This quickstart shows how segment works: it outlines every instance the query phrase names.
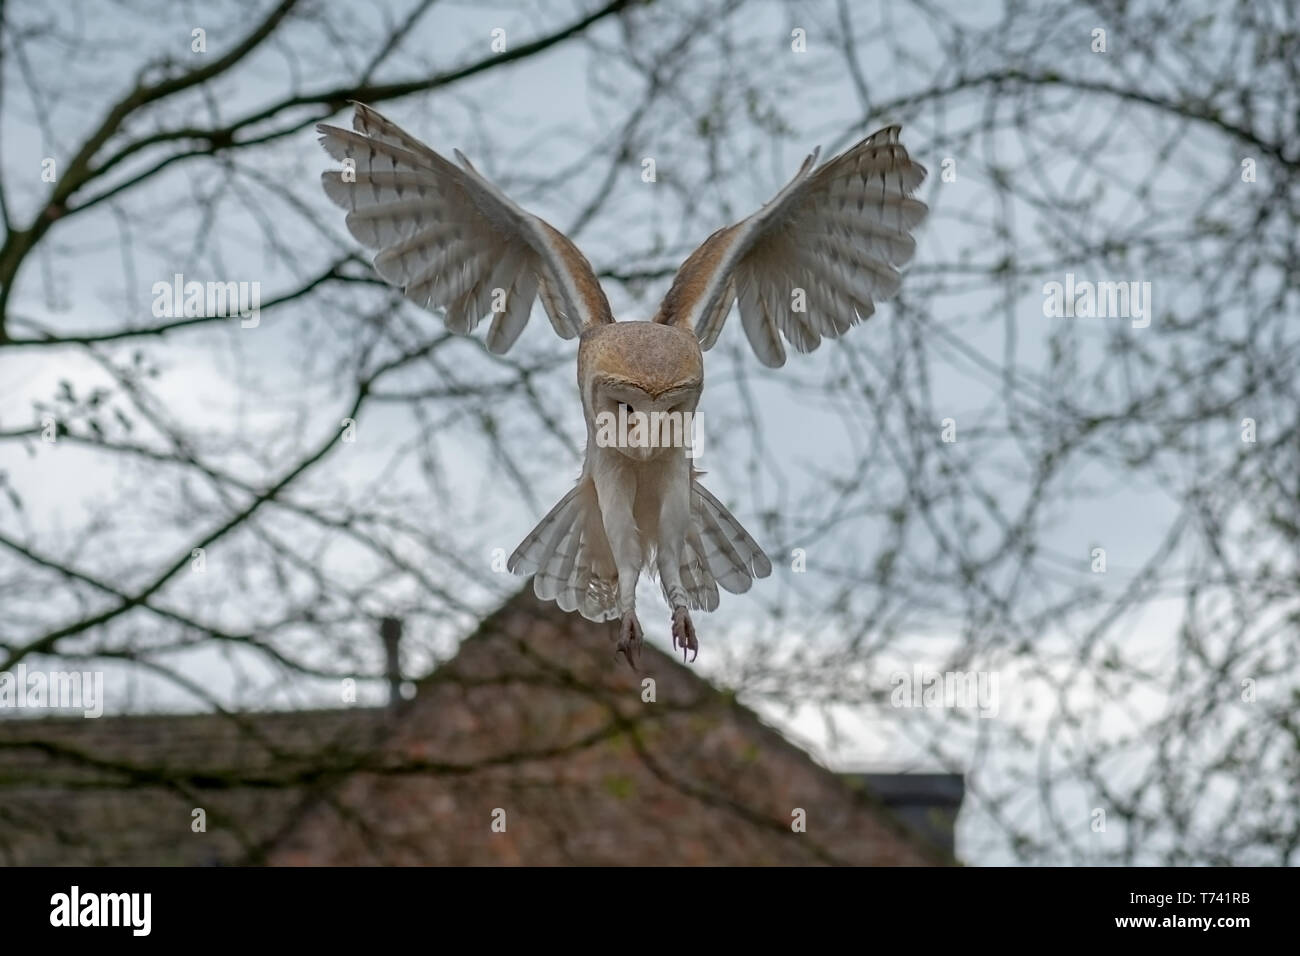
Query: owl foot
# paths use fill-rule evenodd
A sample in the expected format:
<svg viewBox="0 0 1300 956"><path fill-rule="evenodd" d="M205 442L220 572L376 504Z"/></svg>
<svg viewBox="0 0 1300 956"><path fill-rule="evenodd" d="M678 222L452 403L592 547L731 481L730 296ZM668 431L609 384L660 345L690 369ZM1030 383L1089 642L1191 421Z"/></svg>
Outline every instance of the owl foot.
<svg viewBox="0 0 1300 956"><path fill-rule="evenodd" d="M637 664L643 645L643 631L634 611L629 611L622 618L619 640L616 647L616 658L619 652L623 654L634 671L638 670Z"/></svg>
<svg viewBox="0 0 1300 956"><path fill-rule="evenodd" d="M673 613L673 619L672 632L674 649L681 648L683 652L683 661L686 662L686 655L688 651L692 653L691 662L695 660L698 655L698 642L695 629L688 611L685 607L676 607Z"/></svg>

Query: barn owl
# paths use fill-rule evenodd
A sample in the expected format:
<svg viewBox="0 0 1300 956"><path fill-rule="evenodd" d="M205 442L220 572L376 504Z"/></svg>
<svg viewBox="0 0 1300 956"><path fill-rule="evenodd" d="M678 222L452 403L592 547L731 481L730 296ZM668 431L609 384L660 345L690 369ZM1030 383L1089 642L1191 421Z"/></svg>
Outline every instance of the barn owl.
<svg viewBox="0 0 1300 956"><path fill-rule="evenodd" d="M375 250L374 269L421 307L441 311L450 330L468 334L489 314L486 348L506 353L521 333L539 294L554 331L564 339L577 338L577 380L588 433L582 476L520 544L507 563L512 572L533 575L535 594L593 621L620 621L617 648L635 669L644 638L634 602L640 573L656 573L671 614L672 647L696 658L699 643L690 611L717 609L720 588L739 595L771 572L771 562L750 534L701 483L686 440L662 441L677 416L696 412L703 385L703 353L713 346L737 298L742 328L759 361L772 368L785 364L784 341L806 353L873 314L876 301L893 296L916 246L911 234L928 209L912 195L927 173L901 145L897 125L879 130L819 168L815 149L790 182L755 214L710 236L682 265L652 321L616 321L590 263L566 236L518 206L476 170L457 149L454 164L366 106L357 104L351 130L320 124L321 143L344 168L322 175L326 195L347 211L346 225L355 239ZM633 417L650 427L601 432L614 416Z"/></svg>

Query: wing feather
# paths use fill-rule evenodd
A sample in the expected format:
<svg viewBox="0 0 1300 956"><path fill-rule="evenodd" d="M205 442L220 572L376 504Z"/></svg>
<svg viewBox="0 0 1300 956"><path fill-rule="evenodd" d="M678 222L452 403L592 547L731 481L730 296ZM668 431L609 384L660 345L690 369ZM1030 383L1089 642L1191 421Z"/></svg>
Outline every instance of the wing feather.
<svg viewBox="0 0 1300 956"><path fill-rule="evenodd" d="M743 593L748 591L754 579L768 577L772 569L770 561L761 548L724 506L695 479L693 479L692 514L692 536L688 540L717 584L731 593Z"/></svg>
<svg viewBox="0 0 1300 956"><path fill-rule="evenodd" d="M688 532L680 566L680 575L687 594L689 609L713 612L719 605L719 594L717 582L710 571L704 558L705 548L700 537L699 531L692 527ZM665 592L665 600L671 599Z"/></svg>
<svg viewBox="0 0 1300 956"><path fill-rule="evenodd" d="M496 288L506 292L511 305L493 319L489 348L504 351L519 337L539 290L552 325L561 337L573 338L586 326L613 321L608 302L588 261L568 239L544 221L520 208L457 151L458 167L368 107L356 103L352 131L324 124L318 126L322 145L332 157L347 164L344 170L327 171L321 178L327 196L347 211L346 225L357 241L377 250L375 270L417 304L431 310L442 310L450 330L470 333L490 310Z"/></svg>
<svg viewBox="0 0 1300 956"><path fill-rule="evenodd" d="M704 351L714 345L734 301L738 300L743 329L759 360L773 368L785 364L783 339L799 352L813 352L824 338L835 338L875 312L875 302L895 296L902 280L898 269L913 258L916 243L911 234L928 212L924 203L911 197L927 173L911 159L899 138L899 126L879 130L814 171L817 151L809 156L793 179L771 200L749 218L715 233L683 263L654 321L694 329Z"/></svg>
<svg viewBox="0 0 1300 956"><path fill-rule="evenodd" d="M508 560L507 567L513 573L534 575L533 590L541 600L554 600L563 611L577 611L587 619L598 622L617 618L617 574L601 521L594 485L590 478L585 477L564 496L525 538Z"/></svg>

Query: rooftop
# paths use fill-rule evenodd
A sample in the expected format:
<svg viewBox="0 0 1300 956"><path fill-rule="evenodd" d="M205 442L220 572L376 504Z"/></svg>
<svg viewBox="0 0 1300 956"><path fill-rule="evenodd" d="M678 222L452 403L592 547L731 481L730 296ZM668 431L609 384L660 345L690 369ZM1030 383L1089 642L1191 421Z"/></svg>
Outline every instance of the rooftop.
<svg viewBox="0 0 1300 956"><path fill-rule="evenodd" d="M452 659L419 683L417 697L394 708L0 721L0 862L11 865L692 864L732 865L799 864L919 865L951 863L951 820L960 801L960 778L835 774L674 658L646 646L640 675L614 660L609 629L537 601L528 588L486 619ZM907 794L933 794L944 789L948 831L936 817L917 818ZM197 808L206 817L206 831L194 832Z"/></svg>

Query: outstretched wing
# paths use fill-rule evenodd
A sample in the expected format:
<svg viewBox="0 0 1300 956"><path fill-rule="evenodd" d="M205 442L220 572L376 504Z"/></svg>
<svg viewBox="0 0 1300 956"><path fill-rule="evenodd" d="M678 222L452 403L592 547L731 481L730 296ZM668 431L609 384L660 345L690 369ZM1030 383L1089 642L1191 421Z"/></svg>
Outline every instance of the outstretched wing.
<svg viewBox="0 0 1300 956"><path fill-rule="evenodd" d="M928 211L924 203L910 197L926 176L925 168L912 161L899 139L900 127L892 126L876 132L815 171L816 149L805 161L793 180L755 214L710 236L680 267L654 321L694 329L704 351L712 347L737 297L744 330L759 360L771 368L785 364L782 337L801 353L815 350L823 337L835 338L874 313L875 302L895 295L902 279L897 268L910 260L916 247L911 233Z"/></svg>
<svg viewBox="0 0 1300 956"><path fill-rule="evenodd" d="M569 240L543 220L523 210L473 168L457 150L458 167L365 105L356 104L352 131L322 124L317 127L325 148L345 169L322 174L326 195L348 212L346 223L354 238L378 251L373 264L380 275L422 308L443 309L449 329L469 334L485 315L494 315L486 343L493 352L505 353L522 332L539 292L556 333L567 339L576 336L584 326L612 321L608 302L587 260Z"/></svg>

